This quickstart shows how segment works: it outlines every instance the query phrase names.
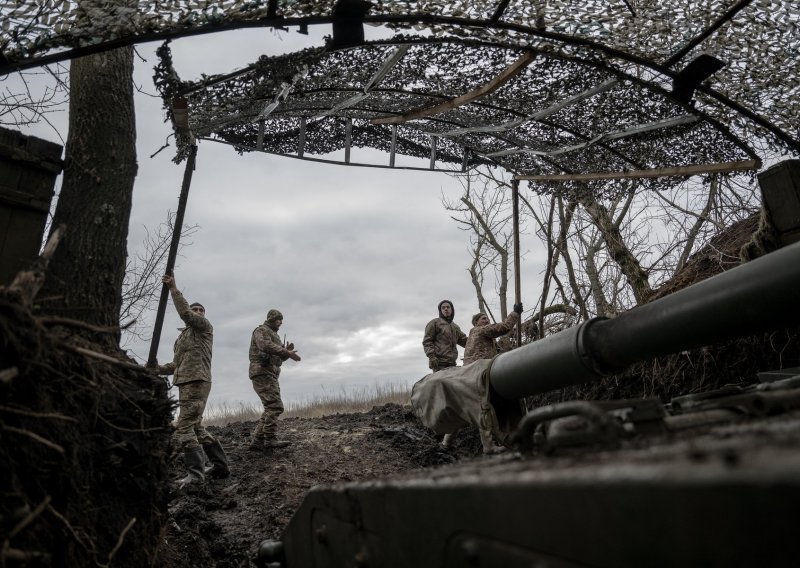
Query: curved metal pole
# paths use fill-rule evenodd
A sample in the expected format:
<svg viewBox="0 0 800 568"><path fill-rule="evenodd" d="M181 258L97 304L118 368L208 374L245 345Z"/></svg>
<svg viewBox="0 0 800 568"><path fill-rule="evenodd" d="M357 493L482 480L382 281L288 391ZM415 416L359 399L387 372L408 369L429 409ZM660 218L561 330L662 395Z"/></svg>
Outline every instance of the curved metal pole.
<svg viewBox="0 0 800 568"><path fill-rule="evenodd" d="M183 180L174 224L172 237L165 272L172 275L179 246L180 236L182 231L184 215L188 198L188 194L196 161L197 145L190 146L185 168ZM147 363L147 367L155 367L157 363L157 355L169 291L167 285L162 285L161 293Z"/></svg>
<svg viewBox="0 0 800 568"><path fill-rule="evenodd" d="M515 292L515 304L521 304L520 255L519 220L519 180L512 179L512 201L513 223L514 264ZM516 326L516 331L517 347L521 346L522 332L522 317Z"/></svg>

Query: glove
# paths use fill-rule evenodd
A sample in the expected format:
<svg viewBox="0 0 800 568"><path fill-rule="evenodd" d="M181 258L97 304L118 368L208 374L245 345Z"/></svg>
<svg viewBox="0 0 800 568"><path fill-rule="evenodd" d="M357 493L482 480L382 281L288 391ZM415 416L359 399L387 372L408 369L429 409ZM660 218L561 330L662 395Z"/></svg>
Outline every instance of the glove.
<svg viewBox="0 0 800 568"><path fill-rule="evenodd" d="M522 303L518 303L520 304L514 304L513 311L521 315L523 311L523 307Z"/></svg>
<svg viewBox="0 0 800 568"><path fill-rule="evenodd" d="M438 360L434 357L430 357L429 360L429 368L434 372L438 371L439 363L438 365Z"/></svg>

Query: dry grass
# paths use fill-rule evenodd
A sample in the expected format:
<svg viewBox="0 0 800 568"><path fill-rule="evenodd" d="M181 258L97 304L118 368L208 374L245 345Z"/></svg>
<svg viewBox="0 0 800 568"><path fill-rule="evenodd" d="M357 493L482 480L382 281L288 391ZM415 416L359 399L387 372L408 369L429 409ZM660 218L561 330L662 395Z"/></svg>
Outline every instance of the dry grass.
<svg viewBox="0 0 800 568"><path fill-rule="evenodd" d="M342 389L336 392L325 391L320 395L313 396L299 402L288 403L282 418L296 417L305 418L312 418L341 413L365 412L376 406L392 403L404 405L410 402L410 386L397 384L381 385L376 384L373 388L365 387L354 390ZM224 403L208 407L204 415L203 424L207 426L222 426L235 422L256 420L260 417L262 410L261 404L248 404L240 403L237 407Z"/></svg>

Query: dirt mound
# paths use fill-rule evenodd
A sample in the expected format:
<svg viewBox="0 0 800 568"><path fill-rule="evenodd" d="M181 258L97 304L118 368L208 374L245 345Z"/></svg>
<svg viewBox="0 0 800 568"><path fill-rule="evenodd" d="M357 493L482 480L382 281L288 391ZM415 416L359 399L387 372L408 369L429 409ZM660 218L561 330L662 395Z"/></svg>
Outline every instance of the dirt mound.
<svg viewBox="0 0 800 568"><path fill-rule="evenodd" d="M278 539L309 489L316 485L379 478L477 456L481 453L477 429L464 430L455 435L452 446L445 450L439 444L439 438L421 425L408 407L391 404L374 408L368 413L341 414L311 419L293 418L281 420L279 436L292 442L289 447L266 453L248 451L250 433L256 422L242 422L208 429L222 443L228 455L232 474L229 479L208 482L206 487L173 498L169 508L171 519L158 563L167 568L214 566L219 568L251 566L260 542L266 539ZM177 458L173 463L175 478L182 472L181 459Z"/></svg>
<svg viewBox="0 0 800 568"><path fill-rule="evenodd" d="M2 565L57 566L146 566L152 564L166 517L166 508L171 410L165 382L124 361L112 364L76 352L92 345L85 337L76 337L67 332L54 333L45 327L46 319L33 317L17 295L0 289L0 485L3 497L0 506L0 537L4 545L0 553Z"/></svg>

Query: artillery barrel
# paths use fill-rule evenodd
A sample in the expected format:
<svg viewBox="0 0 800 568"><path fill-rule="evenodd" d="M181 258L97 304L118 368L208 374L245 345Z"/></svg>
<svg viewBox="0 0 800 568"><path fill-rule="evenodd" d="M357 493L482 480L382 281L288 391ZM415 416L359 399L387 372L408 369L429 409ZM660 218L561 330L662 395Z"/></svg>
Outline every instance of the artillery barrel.
<svg viewBox="0 0 800 568"><path fill-rule="evenodd" d="M494 359L489 370L490 383L497 394L508 399L515 399L594 380L619 372L633 363L734 338L800 324L800 243L795 243L662 298L632 309L611 319L598 317L498 356Z"/></svg>

